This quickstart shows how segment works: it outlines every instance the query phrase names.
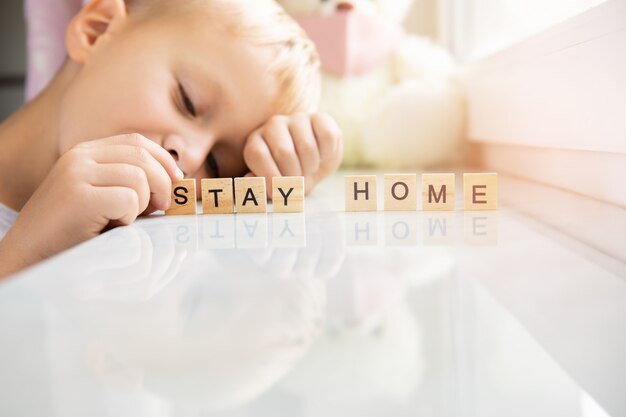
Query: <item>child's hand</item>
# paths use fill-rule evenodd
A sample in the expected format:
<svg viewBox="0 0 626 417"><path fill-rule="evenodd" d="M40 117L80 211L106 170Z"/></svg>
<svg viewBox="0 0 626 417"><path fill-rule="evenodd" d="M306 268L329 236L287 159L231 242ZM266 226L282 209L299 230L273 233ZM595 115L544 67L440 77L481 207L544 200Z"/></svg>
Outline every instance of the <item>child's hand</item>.
<svg viewBox="0 0 626 417"><path fill-rule="evenodd" d="M15 223L1 242L0 253L2 260L13 258L13 265L0 267L0 276L14 272L96 236L109 226L130 224L141 214L169 208L170 204L172 182L182 178L175 161L170 154L156 143L140 135L122 135L79 144L61 156L51 171L21 211Z"/></svg>
<svg viewBox="0 0 626 417"><path fill-rule="evenodd" d="M268 195L271 199L271 178L275 176L305 176L305 189L308 194L321 180L335 172L341 163L343 152L343 143L341 137L341 132L336 123L330 116L322 113L308 114L301 113L288 116L275 116L249 136L244 148L244 160L250 172L247 176L266 176Z"/></svg>

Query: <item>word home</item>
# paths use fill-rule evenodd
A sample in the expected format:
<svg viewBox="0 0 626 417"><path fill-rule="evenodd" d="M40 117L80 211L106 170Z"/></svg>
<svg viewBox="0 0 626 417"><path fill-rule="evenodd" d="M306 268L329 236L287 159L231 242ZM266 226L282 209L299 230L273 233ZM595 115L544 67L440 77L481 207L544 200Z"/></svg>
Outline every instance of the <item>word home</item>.
<svg viewBox="0 0 626 417"><path fill-rule="evenodd" d="M498 173L465 173L463 177L464 205L464 210L496 210L498 205ZM453 173L423 174L421 187L422 211L449 211L455 209L455 189L456 179ZM417 207L418 195L417 174L384 174L384 211L415 211ZM344 177L345 193L345 209L349 212L378 211L377 179L376 175L349 175Z"/></svg>

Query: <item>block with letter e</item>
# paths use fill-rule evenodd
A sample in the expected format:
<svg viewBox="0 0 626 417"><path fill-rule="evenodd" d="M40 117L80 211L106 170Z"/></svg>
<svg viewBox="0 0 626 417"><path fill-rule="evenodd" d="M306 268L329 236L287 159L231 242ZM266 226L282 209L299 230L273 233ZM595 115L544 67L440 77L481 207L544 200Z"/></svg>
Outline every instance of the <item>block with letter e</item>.
<svg viewBox="0 0 626 417"><path fill-rule="evenodd" d="M464 173L464 210L496 210L498 207L498 173Z"/></svg>

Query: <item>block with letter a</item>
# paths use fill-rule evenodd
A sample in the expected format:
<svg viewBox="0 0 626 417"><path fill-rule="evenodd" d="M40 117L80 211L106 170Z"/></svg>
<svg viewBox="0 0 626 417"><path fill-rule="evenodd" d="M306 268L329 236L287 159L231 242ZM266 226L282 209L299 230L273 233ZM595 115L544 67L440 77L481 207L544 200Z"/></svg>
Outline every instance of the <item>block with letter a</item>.
<svg viewBox="0 0 626 417"><path fill-rule="evenodd" d="M235 196L237 213L263 213L267 212L267 201L265 177L243 177L239 178L235 178Z"/></svg>

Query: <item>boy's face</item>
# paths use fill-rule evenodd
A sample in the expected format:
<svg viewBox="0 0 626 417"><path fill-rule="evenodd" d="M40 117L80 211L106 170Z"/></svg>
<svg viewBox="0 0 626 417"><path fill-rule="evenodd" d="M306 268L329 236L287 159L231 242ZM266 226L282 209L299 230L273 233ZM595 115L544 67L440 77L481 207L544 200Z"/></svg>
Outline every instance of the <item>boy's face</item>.
<svg viewBox="0 0 626 417"><path fill-rule="evenodd" d="M244 174L246 169L243 158L243 148L246 137L273 114L273 104L277 89L274 77L266 72L273 55L269 48L256 47L244 39L237 38L218 28L204 12L192 14L154 17L139 21L131 15L113 21L106 32L101 35L82 64L69 63L75 67L75 74L61 102L60 115L60 153L64 152L80 142L126 133L140 133L162 146L172 154L186 177L237 176ZM216 161L217 170L211 169L207 159Z"/></svg>

